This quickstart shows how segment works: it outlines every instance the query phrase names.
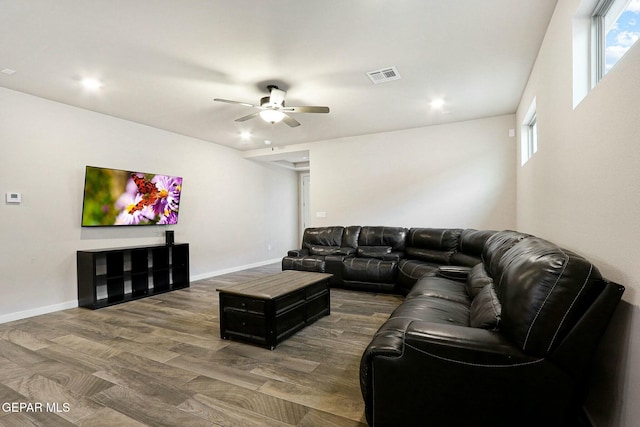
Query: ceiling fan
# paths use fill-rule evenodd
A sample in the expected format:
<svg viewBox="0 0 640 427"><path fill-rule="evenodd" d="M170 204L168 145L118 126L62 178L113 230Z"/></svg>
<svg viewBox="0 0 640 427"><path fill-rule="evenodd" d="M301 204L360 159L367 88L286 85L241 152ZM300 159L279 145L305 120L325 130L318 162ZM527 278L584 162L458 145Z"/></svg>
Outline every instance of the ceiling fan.
<svg viewBox="0 0 640 427"><path fill-rule="evenodd" d="M290 127L296 127L300 125L298 121L287 114L290 113L329 113L329 107L321 106L285 106L285 99L286 91L280 89L274 85L270 85L266 87L271 95L261 98L260 105L256 105L248 103L230 100L215 98L214 101L243 105L249 107L256 108L260 110L251 114L241 117L235 120L237 122L242 122L253 118L259 116L267 122L274 124L282 121Z"/></svg>

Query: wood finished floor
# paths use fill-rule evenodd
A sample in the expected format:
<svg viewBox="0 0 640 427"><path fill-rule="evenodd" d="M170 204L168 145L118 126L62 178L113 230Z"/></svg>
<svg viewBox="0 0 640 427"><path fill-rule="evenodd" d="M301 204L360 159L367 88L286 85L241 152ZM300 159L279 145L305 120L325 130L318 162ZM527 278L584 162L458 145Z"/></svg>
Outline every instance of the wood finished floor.
<svg viewBox="0 0 640 427"><path fill-rule="evenodd" d="M280 272L278 264L193 282L189 288L98 310L75 308L0 325L0 425L5 426L315 426L366 426L358 375L361 354L377 329L401 301L401 297L331 289L331 313L283 342L273 351L246 344L220 339L217 286L234 284ZM21 402L32 406L18 411Z"/></svg>

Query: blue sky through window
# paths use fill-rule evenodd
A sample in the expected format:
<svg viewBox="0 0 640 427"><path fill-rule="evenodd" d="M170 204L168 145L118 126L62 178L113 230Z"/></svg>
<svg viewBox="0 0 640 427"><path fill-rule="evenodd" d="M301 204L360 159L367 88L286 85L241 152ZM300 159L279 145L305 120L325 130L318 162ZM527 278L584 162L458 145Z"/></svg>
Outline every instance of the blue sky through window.
<svg viewBox="0 0 640 427"><path fill-rule="evenodd" d="M640 37L640 0L630 0L626 7L622 12L616 22L606 34L605 61L605 73L609 71L615 64Z"/></svg>

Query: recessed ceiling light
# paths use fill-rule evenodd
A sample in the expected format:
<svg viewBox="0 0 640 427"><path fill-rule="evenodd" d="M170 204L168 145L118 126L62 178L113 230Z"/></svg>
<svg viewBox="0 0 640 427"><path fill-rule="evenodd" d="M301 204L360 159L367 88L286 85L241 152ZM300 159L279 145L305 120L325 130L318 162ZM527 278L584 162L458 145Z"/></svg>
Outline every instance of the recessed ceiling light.
<svg viewBox="0 0 640 427"><path fill-rule="evenodd" d="M6 69L2 69L1 72L7 75L12 75L16 73L16 71L11 69L5 68Z"/></svg>
<svg viewBox="0 0 640 427"><path fill-rule="evenodd" d="M84 78L82 81L82 85L87 89L92 90L97 90L104 86L103 85L99 80L92 78Z"/></svg>
<svg viewBox="0 0 640 427"><path fill-rule="evenodd" d="M273 142L270 140L264 140L264 143L267 145L269 145Z"/></svg>
<svg viewBox="0 0 640 427"><path fill-rule="evenodd" d="M436 109L442 109L445 103L443 99L433 99L430 104L431 108Z"/></svg>
<svg viewBox="0 0 640 427"><path fill-rule="evenodd" d="M251 133L247 131L244 131L240 133L240 136L242 140L249 140L251 137Z"/></svg>

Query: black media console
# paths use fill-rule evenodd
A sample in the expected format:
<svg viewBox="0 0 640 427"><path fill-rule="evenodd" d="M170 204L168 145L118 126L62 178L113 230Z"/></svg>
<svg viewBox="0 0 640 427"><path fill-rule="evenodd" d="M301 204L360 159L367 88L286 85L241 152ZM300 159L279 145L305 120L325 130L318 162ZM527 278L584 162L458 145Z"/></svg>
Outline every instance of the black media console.
<svg viewBox="0 0 640 427"><path fill-rule="evenodd" d="M131 247L77 251L77 268L78 306L95 309L150 296L170 291L189 287L189 244L175 244L173 245L152 245L140 247Z"/></svg>

